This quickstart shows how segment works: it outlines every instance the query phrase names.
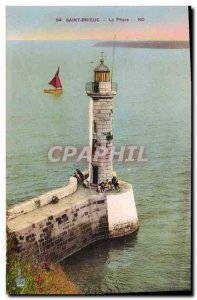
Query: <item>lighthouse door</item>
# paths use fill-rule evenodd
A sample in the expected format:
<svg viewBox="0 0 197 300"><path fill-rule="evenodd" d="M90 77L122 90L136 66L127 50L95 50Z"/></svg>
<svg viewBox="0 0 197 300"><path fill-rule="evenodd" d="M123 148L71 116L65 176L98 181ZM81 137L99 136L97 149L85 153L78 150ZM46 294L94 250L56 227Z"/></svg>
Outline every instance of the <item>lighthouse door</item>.
<svg viewBox="0 0 197 300"><path fill-rule="evenodd" d="M98 166L93 166L93 184L97 184L98 182Z"/></svg>

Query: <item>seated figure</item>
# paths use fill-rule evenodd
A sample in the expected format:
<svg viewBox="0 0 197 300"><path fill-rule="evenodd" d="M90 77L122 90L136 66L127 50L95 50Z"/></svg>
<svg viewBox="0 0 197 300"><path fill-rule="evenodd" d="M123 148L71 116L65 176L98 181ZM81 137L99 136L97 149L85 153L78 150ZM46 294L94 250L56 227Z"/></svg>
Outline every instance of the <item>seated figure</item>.
<svg viewBox="0 0 197 300"><path fill-rule="evenodd" d="M113 176L112 179L112 185L114 185L115 189L119 188L119 185L118 180L116 176Z"/></svg>

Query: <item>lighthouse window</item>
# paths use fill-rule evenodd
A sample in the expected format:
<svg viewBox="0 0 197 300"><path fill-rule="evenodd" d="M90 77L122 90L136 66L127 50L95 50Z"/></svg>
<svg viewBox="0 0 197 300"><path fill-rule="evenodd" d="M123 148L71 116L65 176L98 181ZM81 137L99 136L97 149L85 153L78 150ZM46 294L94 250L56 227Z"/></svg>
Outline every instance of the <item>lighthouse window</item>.
<svg viewBox="0 0 197 300"><path fill-rule="evenodd" d="M93 129L94 133L96 133L97 128L96 123L94 120L93 126L94 124Z"/></svg>
<svg viewBox="0 0 197 300"><path fill-rule="evenodd" d="M98 184L98 166L93 166L93 184Z"/></svg>
<svg viewBox="0 0 197 300"><path fill-rule="evenodd" d="M95 139L93 139L92 150L92 156L94 156L96 150L97 144L97 140Z"/></svg>
<svg viewBox="0 0 197 300"><path fill-rule="evenodd" d="M113 136L111 132L108 132L106 136L106 140L109 141L113 139Z"/></svg>

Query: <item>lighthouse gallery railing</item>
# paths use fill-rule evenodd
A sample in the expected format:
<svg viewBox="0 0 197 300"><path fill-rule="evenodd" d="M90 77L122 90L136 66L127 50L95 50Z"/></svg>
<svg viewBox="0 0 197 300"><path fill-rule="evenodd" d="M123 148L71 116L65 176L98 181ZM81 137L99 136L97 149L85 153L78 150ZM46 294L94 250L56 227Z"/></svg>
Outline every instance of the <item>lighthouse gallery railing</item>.
<svg viewBox="0 0 197 300"><path fill-rule="evenodd" d="M118 87L117 83L113 82L112 83L108 82L89 82L87 83L86 84L86 92L89 92L98 93L102 91L103 92L114 92L116 93L118 89Z"/></svg>

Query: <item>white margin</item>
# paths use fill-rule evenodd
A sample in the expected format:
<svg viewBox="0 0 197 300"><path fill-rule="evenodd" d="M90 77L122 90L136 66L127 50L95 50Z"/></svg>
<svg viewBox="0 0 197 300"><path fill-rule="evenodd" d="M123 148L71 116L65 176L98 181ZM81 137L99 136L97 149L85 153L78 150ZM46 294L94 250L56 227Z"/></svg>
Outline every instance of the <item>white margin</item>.
<svg viewBox="0 0 197 300"><path fill-rule="evenodd" d="M6 299L10 296L5 295L5 263L6 259L5 252L5 242L6 234L5 236L6 220L5 216L6 208L6 182L5 177L6 173L5 166L5 161L6 155L5 148L6 138L5 134L6 130L5 123L6 101L6 67L5 44L5 30L6 26L5 7L8 6L89 6L153 6L151 5L160 6L192 6L195 11L197 5L195 0L186 1L182 0L168 0L164 1L154 0L149 1L145 0L140 0L136 1L130 0L112 0L107 2L106 0L58 0L54 1L50 0L46 1L36 0L22 0L18 1L8 0L2 0L0 6L0 18L1 22L0 29L0 43L1 47L0 56L0 64L1 68L0 75L0 89L1 93L0 114L0 139L1 143L0 148L0 155L1 159L0 170L0 181L1 185L0 192L0 227L1 231L0 238L1 251L0 260L1 268L0 277L0 281L1 285L0 292L1 299ZM197 276L194 276L194 289L197 285ZM196 177L193 183L193 187L197 186L197 179ZM196 30L194 30L194 40L196 40ZM197 132L196 127L194 123L194 133ZM195 160L194 168L197 166L197 161ZM59 296L54 296L53 298L58 300ZM195 117L196 115L197 109L195 104ZM28 296L23 296L23 299L28 299ZM196 142L193 149L197 149L197 148ZM195 78L194 86L196 86L196 76ZM196 204L195 209L194 216L196 216ZM168 297L168 299L174 299L174 297ZM192 67L195 69L197 63ZM196 233L194 239L196 242ZM123 298L123 296L119 296L118 298ZM192 154L195 155L197 150ZM135 296L131 296L129 297L136 298ZM136 297L139 299L144 297ZM196 269L196 262L195 264L195 271ZM193 245L193 246L195 250L195 245ZM101 298L107 298L106 296ZM158 296L153 298L159 298ZM194 198L193 201L194 204Z"/></svg>

